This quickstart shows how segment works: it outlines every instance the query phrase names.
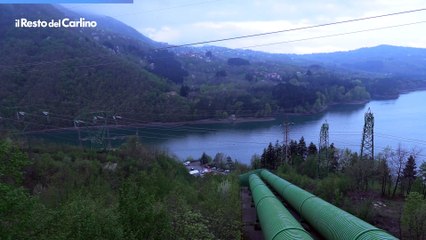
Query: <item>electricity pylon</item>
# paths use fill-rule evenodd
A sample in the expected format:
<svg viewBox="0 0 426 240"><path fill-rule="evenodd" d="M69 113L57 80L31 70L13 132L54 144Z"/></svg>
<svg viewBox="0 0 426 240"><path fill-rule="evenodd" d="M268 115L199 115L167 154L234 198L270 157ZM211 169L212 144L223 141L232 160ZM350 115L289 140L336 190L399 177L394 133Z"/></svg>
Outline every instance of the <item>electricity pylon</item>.
<svg viewBox="0 0 426 240"><path fill-rule="evenodd" d="M321 157L322 153L325 152L325 158L328 164L328 157L329 137L329 125L326 120L325 123L322 124L320 132L320 137L318 149L318 159L317 172L317 176L320 177L320 173Z"/></svg>
<svg viewBox="0 0 426 240"><path fill-rule="evenodd" d="M319 151L321 151L321 149L327 149L329 146L329 125L326 120L325 123L322 124L320 132L320 136Z"/></svg>
<svg viewBox="0 0 426 240"><path fill-rule="evenodd" d="M293 122L288 122L288 120L286 120L283 125L284 127L284 158L282 160L281 164L283 164L283 160L286 163L290 163L289 154L289 149L288 142L289 138L290 126L294 124Z"/></svg>
<svg viewBox="0 0 426 240"><path fill-rule="evenodd" d="M367 112L365 113L364 122L363 134L362 139L360 157L363 158L370 159L374 159L374 118L373 114L369 108Z"/></svg>
<svg viewBox="0 0 426 240"><path fill-rule="evenodd" d="M109 130L107 124L107 113L103 111L99 111L97 112L93 112L82 114L74 120L74 127L77 129L80 146L82 141L90 141L91 147L92 148L105 150L110 147L109 138ZM87 137L82 137L80 130L84 130L84 135Z"/></svg>

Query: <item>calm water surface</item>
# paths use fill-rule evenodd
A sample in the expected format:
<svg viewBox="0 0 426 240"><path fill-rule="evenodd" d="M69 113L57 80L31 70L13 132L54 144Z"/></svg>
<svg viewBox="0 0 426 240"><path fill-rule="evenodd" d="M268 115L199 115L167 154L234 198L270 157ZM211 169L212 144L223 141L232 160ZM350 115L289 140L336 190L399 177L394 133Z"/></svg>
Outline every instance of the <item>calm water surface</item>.
<svg viewBox="0 0 426 240"><path fill-rule="evenodd" d="M421 149L426 149L426 91L421 91L401 95L397 100L390 100L372 101L363 105L341 105L331 107L327 112L311 116L289 116L288 120L294 123L290 128L289 139L299 140L303 136L308 145L310 141L318 145L321 126L326 120L329 124L329 141L339 148L348 148L359 153L361 142L365 112L370 108L375 118L375 150L376 154L388 146L395 148L400 144L405 148L410 149L414 147ZM278 140L281 144L284 140L283 118L276 121L257 123L219 124L197 125L188 125L174 128L160 141L147 141L147 142L168 150L171 154L177 155L180 159L185 159L190 156L196 158L200 157L203 152L213 156L218 152L222 152L241 162L249 163L253 154L260 154L270 141L274 144ZM418 163L426 159L426 154L423 150L419 156Z"/></svg>
<svg viewBox="0 0 426 240"><path fill-rule="evenodd" d="M329 141L339 148L348 148L359 153L361 142L365 112L370 108L375 118L375 153L382 151L387 145L394 149L400 144L405 148L410 149L414 147L418 149L425 149L419 154L418 163L426 160L426 91L419 91L401 95L397 100L390 100L372 101L363 105L340 105L330 107L328 111L320 114L308 116L289 116L287 121L295 123L290 127L289 139L299 140L303 136L308 145L311 142L318 144L321 125L327 120L329 126ZM278 140L281 144L284 140L283 117L274 121L266 122L256 122L229 124L208 124L196 125L192 124L175 126L163 126L143 128L126 128L110 130L111 136L122 136L138 134L142 142L156 148L163 149L183 160L189 157L198 158L205 152L213 157L216 153L221 152L243 163L249 163L253 154L261 154L263 150L270 142L274 143ZM73 131L63 131L39 134L38 137L49 138L58 141L78 144L77 134ZM120 139L112 142L119 145Z"/></svg>

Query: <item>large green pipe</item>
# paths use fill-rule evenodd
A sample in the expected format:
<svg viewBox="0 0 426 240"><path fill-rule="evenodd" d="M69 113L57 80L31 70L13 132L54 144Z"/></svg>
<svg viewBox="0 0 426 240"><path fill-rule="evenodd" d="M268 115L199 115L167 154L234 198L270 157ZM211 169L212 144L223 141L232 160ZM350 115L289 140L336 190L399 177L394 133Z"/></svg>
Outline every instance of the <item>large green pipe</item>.
<svg viewBox="0 0 426 240"><path fill-rule="evenodd" d="M273 174L266 170L262 170L260 174L262 178L272 186L300 215L326 239L334 240L348 239L352 240L377 239L398 239L385 231L375 227L360 219L308 192Z"/></svg>
<svg viewBox="0 0 426 240"><path fill-rule="evenodd" d="M263 234L266 240L282 240L305 239L312 239L310 235L306 231L284 206L282 204L259 177L255 174L251 174L249 177L249 183L260 224L261 224Z"/></svg>
<svg viewBox="0 0 426 240"><path fill-rule="evenodd" d="M260 172L264 169L255 169L257 170L253 170L244 174L241 174L239 177L240 185L243 186L247 186L248 188L249 184L249 179L250 175L255 174L260 174Z"/></svg>

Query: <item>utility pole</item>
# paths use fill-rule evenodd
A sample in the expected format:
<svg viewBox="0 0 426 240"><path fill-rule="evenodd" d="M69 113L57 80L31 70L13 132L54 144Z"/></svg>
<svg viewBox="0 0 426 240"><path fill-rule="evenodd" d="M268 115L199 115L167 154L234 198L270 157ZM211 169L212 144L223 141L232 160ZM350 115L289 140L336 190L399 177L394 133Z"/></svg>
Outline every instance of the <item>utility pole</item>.
<svg viewBox="0 0 426 240"><path fill-rule="evenodd" d="M363 134L362 139L360 155L361 158L372 159L374 159L374 118L373 114L369 108L367 112L365 113L364 122Z"/></svg>
<svg viewBox="0 0 426 240"><path fill-rule="evenodd" d="M317 176L320 177L320 170L321 158L321 154L324 150L325 152L325 156L327 163L327 168L328 166L328 156L329 138L329 125L326 120L325 123L322 124L320 132L320 137L318 153L318 161L317 172Z"/></svg>

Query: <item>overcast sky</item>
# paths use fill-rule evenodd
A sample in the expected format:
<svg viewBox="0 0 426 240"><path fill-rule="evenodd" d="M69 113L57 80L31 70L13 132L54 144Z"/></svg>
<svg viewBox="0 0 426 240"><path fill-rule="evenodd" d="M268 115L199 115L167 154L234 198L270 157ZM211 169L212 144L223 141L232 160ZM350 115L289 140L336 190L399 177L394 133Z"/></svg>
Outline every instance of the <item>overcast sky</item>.
<svg viewBox="0 0 426 240"><path fill-rule="evenodd" d="M302 0L134 0L134 4L107 4L65 5L73 10L85 10L104 15L111 16L131 26L143 34L157 41L166 42L170 44L181 44L275 31L365 17L409 10L426 8L426 2L422 0L339 0L330 1ZM295 31L264 36L223 42L211 44L233 48L249 48L262 51L281 53L309 53L342 51L385 44L426 48L426 22L405 26L365 32L335 37L329 37L300 41L302 39L380 28L426 21L426 11L376 19L299 31ZM294 41L296 42L278 44L260 47L255 45Z"/></svg>

